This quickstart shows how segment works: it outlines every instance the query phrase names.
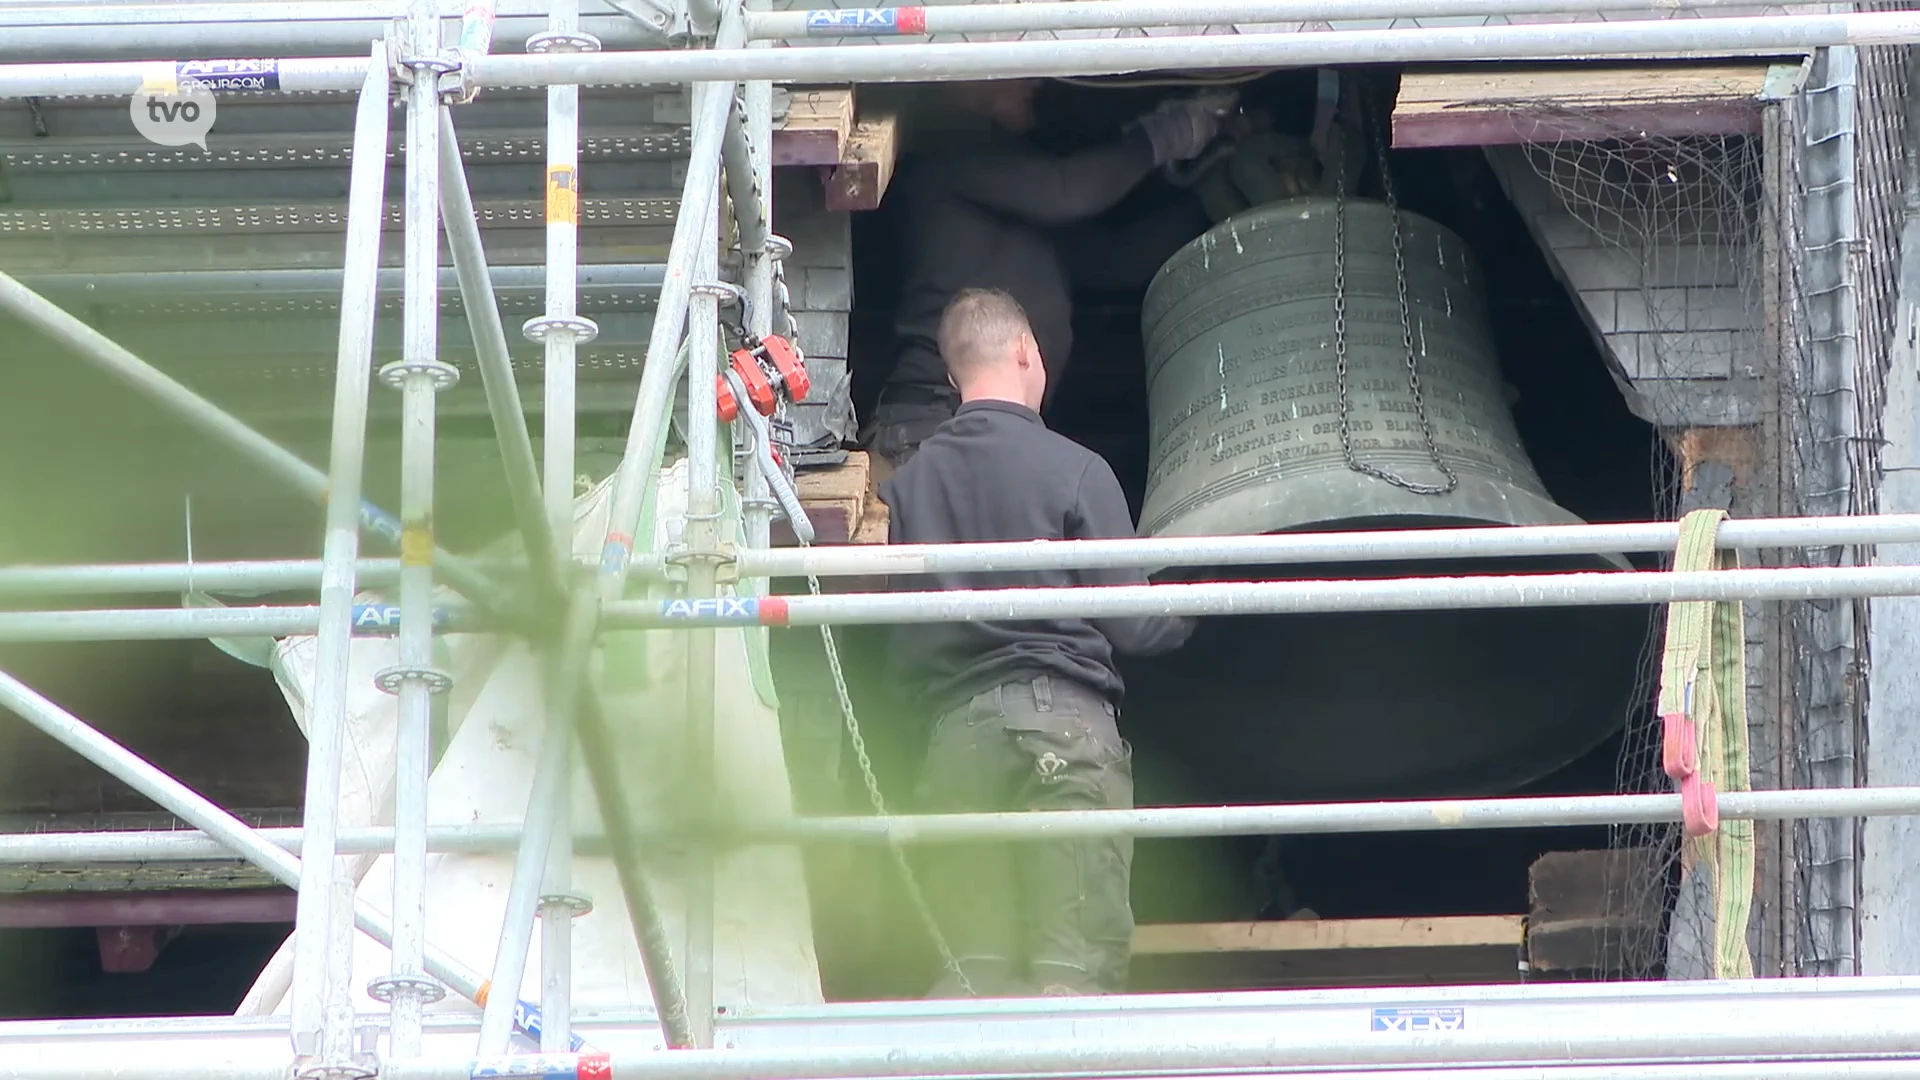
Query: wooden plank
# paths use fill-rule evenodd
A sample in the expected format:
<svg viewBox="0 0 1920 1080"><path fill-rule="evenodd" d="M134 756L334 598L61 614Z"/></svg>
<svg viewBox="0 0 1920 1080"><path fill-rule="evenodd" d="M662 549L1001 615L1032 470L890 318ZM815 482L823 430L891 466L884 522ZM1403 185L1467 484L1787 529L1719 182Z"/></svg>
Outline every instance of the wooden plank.
<svg viewBox="0 0 1920 1080"><path fill-rule="evenodd" d="M898 118L890 113L869 118L861 118L846 145L841 163L834 169L827 182L825 192L825 209L837 212L874 210L880 206L893 173L897 155Z"/></svg>
<svg viewBox="0 0 1920 1080"><path fill-rule="evenodd" d="M1730 64L1603 67L1482 68L1462 71L1411 72L1403 76L1392 119L1393 146L1408 148L1500 145L1618 138L1623 135L1671 137L1758 133L1770 65L1755 61Z"/></svg>
<svg viewBox="0 0 1920 1080"><path fill-rule="evenodd" d="M795 88L785 119L777 125L772 137L772 161L774 166L836 166L845 160L844 153L855 126L854 91L850 88Z"/></svg>
<svg viewBox="0 0 1920 1080"><path fill-rule="evenodd" d="M875 483L868 453L856 451L848 453L846 462L836 466L801 471L796 479L796 490L815 530L815 544L848 544L859 531L870 504L880 505L873 494ZM796 546L797 540L783 519L773 524L771 539L774 546Z"/></svg>
<svg viewBox="0 0 1920 1080"><path fill-rule="evenodd" d="M1518 948L1525 939L1526 916L1517 915L1339 920L1308 920L1146 925L1135 928L1134 954L1153 955L1240 952L1269 952L1423 948Z"/></svg>

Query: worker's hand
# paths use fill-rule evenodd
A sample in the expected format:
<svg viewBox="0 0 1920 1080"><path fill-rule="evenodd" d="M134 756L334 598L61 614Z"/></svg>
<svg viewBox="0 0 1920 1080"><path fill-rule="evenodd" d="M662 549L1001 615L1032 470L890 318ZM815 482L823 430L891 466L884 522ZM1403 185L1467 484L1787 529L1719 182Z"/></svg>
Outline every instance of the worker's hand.
<svg viewBox="0 0 1920 1080"><path fill-rule="evenodd" d="M1166 101L1153 111L1139 118L1138 123L1145 132L1152 146L1155 166L1197 158L1218 134L1221 122L1217 103L1194 99Z"/></svg>

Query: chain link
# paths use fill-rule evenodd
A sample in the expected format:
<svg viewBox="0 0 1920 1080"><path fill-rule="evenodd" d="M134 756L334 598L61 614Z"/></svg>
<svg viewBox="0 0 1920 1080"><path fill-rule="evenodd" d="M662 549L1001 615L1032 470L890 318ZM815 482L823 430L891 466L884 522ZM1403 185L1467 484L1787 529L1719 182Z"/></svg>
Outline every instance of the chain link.
<svg viewBox="0 0 1920 1080"><path fill-rule="evenodd" d="M844 722L873 809L882 819L890 815L859 725L831 627L823 624L820 629L828 663ZM902 845L890 837L887 846L918 916L935 945L943 968L954 975L964 993L970 997L977 996L976 991L953 953L919 884ZM809 574L808 583L812 595L819 596L822 592L818 576Z"/></svg>
<svg viewBox="0 0 1920 1080"><path fill-rule="evenodd" d="M1341 140L1337 154L1334 219L1334 330L1340 437L1345 464L1350 470L1374 477L1416 494L1438 496L1453 492L1458 484L1458 477L1442 456L1425 406L1415 351L1409 301L1402 221L1381 131L1362 100L1360 107L1361 122L1372 136L1387 206L1391 217L1399 318L1412 400L1430 458L1445 480L1444 484L1417 483L1357 459L1352 441L1346 325L1345 227L1348 185L1346 142Z"/></svg>

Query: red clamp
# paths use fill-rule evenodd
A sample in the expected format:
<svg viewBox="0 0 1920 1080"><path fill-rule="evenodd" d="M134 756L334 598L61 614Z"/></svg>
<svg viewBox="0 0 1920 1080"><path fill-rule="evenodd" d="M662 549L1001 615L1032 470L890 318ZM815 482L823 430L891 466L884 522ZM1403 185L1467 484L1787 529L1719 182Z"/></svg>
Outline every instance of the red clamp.
<svg viewBox="0 0 1920 1080"><path fill-rule="evenodd" d="M1684 713L1662 713L1663 741L1662 754L1663 768L1668 776L1678 782L1682 798L1683 826L1687 835L1693 837L1706 836L1717 829L1719 821L1716 790L1713 784L1698 773L1697 725Z"/></svg>
<svg viewBox="0 0 1920 1080"><path fill-rule="evenodd" d="M751 404L762 416L772 417L777 405L777 390L784 389L793 401L803 401L810 390L810 379L795 349L785 338L769 335L751 346L735 350L730 356L730 365L745 385ZM738 404L724 376L716 376L717 413L723 422L732 422L738 417Z"/></svg>
<svg viewBox="0 0 1920 1080"><path fill-rule="evenodd" d="M792 344L783 337L776 335L770 335L762 339L758 353L766 358L773 366L777 382L784 387L794 402L804 401L810 391L810 379L804 365Z"/></svg>
<svg viewBox="0 0 1920 1080"><path fill-rule="evenodd" d="M731 356L730 365L745 386L749 399L755 410L764 416L772 416L776 405L775 388L751 353L746 350L737 350ZM738 416L738 404L724 375L716 376L716 399L718 415L723 422L731 422Z"/></svg>

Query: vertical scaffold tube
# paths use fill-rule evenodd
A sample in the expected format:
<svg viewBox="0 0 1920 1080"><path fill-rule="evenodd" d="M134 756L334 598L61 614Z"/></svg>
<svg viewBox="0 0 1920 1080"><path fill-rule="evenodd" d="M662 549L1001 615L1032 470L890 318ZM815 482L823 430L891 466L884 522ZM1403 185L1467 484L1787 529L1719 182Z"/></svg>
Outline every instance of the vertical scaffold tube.
<svg viewBox="0 0 1920 1080"><path fill-rule="evenodd" d="M688 501L686 537L691 560L688 571L689 595L697 600L715 595L720 479L717 457L718 298L712 287L719 277L717 220L703 236L695 266L695 283L688 316ZM692 786L694 815L702 823L715 820L716 634L705 629L692 631L687 638L688 783ZM714 945L716 849L709 843L696 854L687 903L688 1004L696 1047L712 1047L714 1012ZM734 94L731 84L699 84L694 92L699 95Z"/></svg>
<svg viewBox="0 0 1920 1080"><path fill-rule="evenodd" d="M735 127L730 124L725 166L739 221L748 305L748 331L763 337L774 332L774 262L768 241L772 227L773 201L771 155L773 83L762 80L743 84L738 145L735 149ZM771 495L758 452L745 456L742 501L746 541L748 548L763 549L770 547ZM744 187L735 174L743 169L750 175L745 196L755 204L751 214L739 209ZM770 591L770 581L743 582L742 588L758 593ZM748 11L766 7L765 0L749 0ZM748 48L771 48L771 41L750 42ZM750 228L749 215L756 224Z"/></svg>
<svg viewBox="0 0 1920 1080"><path fill-rule="evenodd" d="M348 912L333 910L335 854L360 519L362 477L385 187L390 81L385 44L376 42L356 113L351 173L326 512L314 696L308 727L309 746L303 814L303 847L296 904L295 956L290 1005L294 1051L301 1060L313 1063L332 1052L329 1043L350 1033L327 1031L326 1004L330 981L331 923L348 918Z"/></svg>
<svg viewBox="0 0 1920 1080"><path fill-rule="evenodd" d="M595 338L598 327L577 314L578 227L581 189L579 173L579 87L571 84L549 86L546 188L546 309L544 317L527 323L526 335L544 343L544 492L549 527L569 562L555 565L553 575L563 586L572 551L576 421L576 347ZM539 907L542 947L542 1051L559 1053L568 1050L571 1032L572 919L587 910L589 904L572 887L573 854L570 787L573 774L573 718L549 715L548 738L565 741L567 748ZM579 0L552 0L548 32L527 42L530 51L596 51L598 40L580 32ZM568 658L555 656L547 666L556 673L569 669Z"/></svg>
<svg viewBox="0 0 1920 1080"><path fill-rule="evenodd" d="M459 372L436 356L439 307L440 134L443 106L439 91L440 27L434 0L412 0L409 22L411 84L408 89L404 216L403 357L381 369L382 379L402 393L401 552L399 664L377 676L381 689L398 694L393 879L393 943L390 975L369 987L373 995L391 1002L391 1041L395 1055L417 1054L421 1042L424 1005L441 992L425 975L426 841L431 743L432 696L450 689L450 676L433 668L433 514L437 392L455 384Z"/></svg>

